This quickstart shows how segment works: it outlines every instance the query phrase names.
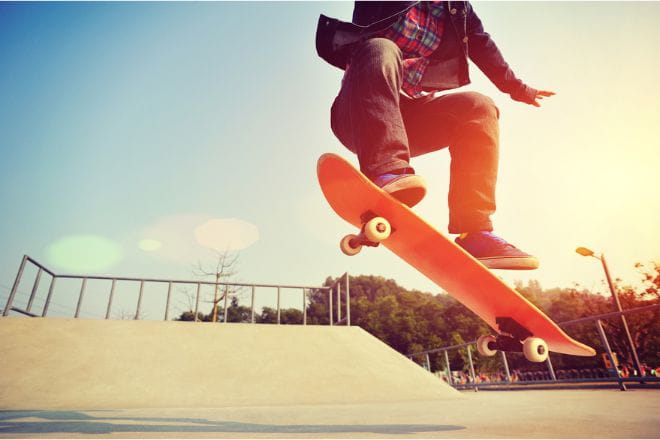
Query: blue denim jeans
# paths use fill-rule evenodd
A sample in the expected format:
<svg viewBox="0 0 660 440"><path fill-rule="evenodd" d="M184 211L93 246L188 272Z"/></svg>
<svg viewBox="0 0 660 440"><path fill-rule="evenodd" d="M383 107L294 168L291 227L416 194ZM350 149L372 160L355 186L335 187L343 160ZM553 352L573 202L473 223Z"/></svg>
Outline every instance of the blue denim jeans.
<svg viewBox="0 0 660 440"><path fill-rule="evenodd" d="M343 80L341 89L332 106L331 115L332 130L343 145L358 155L361 171L370 178L402 168L411 168L409 159L448 147L451 158L449 197L449 233L457 233L492 230L491 216L496 209L495 194L499 153L499 112L492 99L475 92L452 93L439 96L429 95L421 98L413 99L401 94L402 76L402 53L395 43L383 38L374 38L361 43L355 50Z"/></svg>

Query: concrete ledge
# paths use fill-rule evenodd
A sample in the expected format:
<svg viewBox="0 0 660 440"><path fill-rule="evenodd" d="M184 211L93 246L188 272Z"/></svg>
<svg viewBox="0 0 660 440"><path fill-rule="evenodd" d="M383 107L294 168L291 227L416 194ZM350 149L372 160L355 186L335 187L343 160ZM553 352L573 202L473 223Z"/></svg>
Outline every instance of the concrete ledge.
<svg viewBox="0 0 660 440"><path fill-rule="evenodd" d="M0 336L2 355L0 370L0 409L82 409L218 407L329 404L350 404L376 402L428 401L460 398L460 393L363 330L357 327L293 326L144 321L114 321L74 319L9 317L0 319Z"/></svg>

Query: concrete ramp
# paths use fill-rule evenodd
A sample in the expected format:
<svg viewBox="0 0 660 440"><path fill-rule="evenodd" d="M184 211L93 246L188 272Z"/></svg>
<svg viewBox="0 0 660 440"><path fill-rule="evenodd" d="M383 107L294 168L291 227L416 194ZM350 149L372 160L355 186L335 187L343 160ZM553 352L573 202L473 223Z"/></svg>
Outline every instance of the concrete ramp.
<svg viewBox="0 0 660 440"><path fill-rule="evenodd" d="M428 401L460 398L460 394L442 381L358 327L300 326L137 321L113 321L73 319L0 317L0 409L73 409L164 408L338 404Z"/></svg>

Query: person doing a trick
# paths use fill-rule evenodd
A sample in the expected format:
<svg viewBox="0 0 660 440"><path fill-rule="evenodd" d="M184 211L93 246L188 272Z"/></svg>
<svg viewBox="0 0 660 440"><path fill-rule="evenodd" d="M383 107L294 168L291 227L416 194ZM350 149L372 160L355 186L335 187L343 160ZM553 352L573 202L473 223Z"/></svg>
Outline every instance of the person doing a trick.
<svg viewBox="0 0 660 440"><path fill-rule="evenodd" d="M317 51L322 58L345 71L340 91L331 107L331 127L340 142L358 156L361 171L375 184L411 208L422 200L426 192L425 180L416 174L410 163L411 158L448 147L451 158L449 196L449 233L458 234L455 242L490 268L509 269L536 269L539 260L495 235L490 217L496 210L495 195L498 165L499 133L499 111L491 98L476 92L435 93L469 85L468 59L475 63L499 90L510 95L511 99L538 107L542 98L552 96L553 92L534 89L517 78L484 28L470 3L453 1L408 2L355 1L352 24L320 15L316 37Z"/></svg>

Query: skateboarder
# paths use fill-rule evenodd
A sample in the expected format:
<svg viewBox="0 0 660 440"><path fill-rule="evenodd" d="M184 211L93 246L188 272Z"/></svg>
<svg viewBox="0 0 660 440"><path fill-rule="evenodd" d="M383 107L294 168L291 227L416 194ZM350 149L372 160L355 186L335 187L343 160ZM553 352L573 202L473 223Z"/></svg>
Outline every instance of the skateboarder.
<svg viewBox="0 0 660 440"><path fill-rule="evenodd" d="M432 2L400 2L355 1L353 23L347 23L321 15L316 36L317 51L322 58L345 71L340 91L331 108L331 127L336 136L348 149L357 154L362 172L377 185L411 207L420 202L426 192L424 179L416 174L410 164L410 158L448 147L451 157L449 199L450 219L448 232L459 235L455 241L487 266L510 269L536 269L538 260L495 235L490 217L494 213L499 141L498 109L490 98L475 92L435 94L469 84L468 58L474 62L501 91L510 95L512 99L538 107L541 99L555 93L529 87L515 76L480 21L469 2L442 1Z"/></svg>

